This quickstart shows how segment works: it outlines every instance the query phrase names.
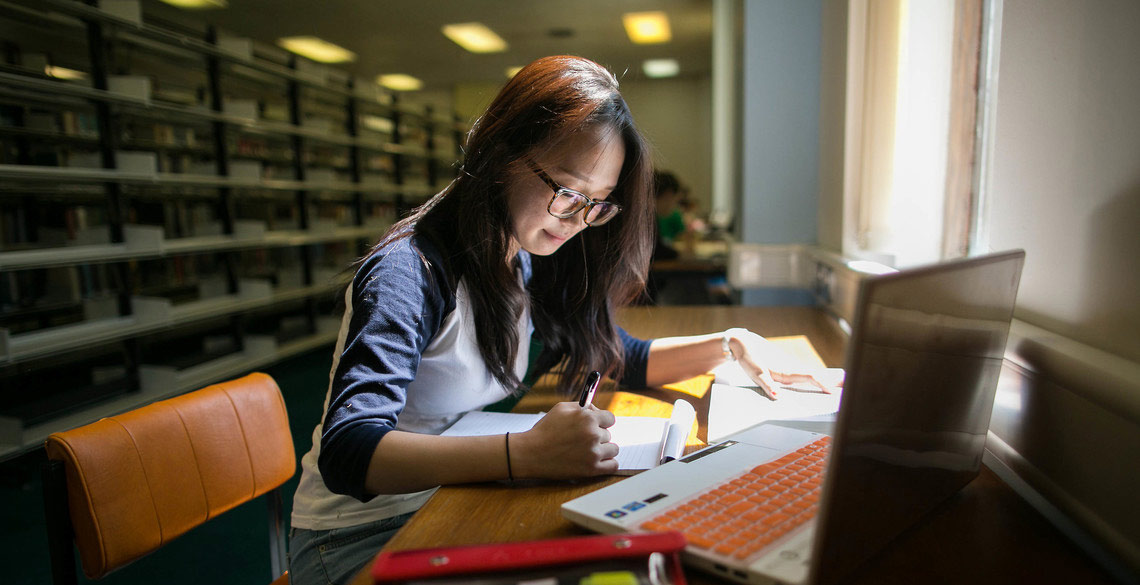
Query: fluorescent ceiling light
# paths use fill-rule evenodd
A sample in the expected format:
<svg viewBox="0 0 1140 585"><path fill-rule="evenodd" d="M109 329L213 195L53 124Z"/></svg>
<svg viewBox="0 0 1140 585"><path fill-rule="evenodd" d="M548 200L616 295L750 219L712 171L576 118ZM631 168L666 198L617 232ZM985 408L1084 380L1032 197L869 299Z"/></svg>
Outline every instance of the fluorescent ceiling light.
<svg viewBox="0 0 1140 585"><path fill-rule="evenodd" d="M356 60L356 54L344 48L314 36L297 36L293 37L283 37L276 40L279 46L291 52L321 63L339 63L350 62Z"/></svg>
<svg viewBox="0 0 1140 585"><path fill-rule="evenodd" d="M623 15L623 24L631 41L637 44L649 44L664 43L671 40L671 30L668 18L663 11L652 11L648 12L628 13Z"/></svg>
<svg viewBox="0 0 1140 585"><path fill-rule="evenodd" d="M521 66L513 66L515 67L510 67L505 70L506 77L509 79L513 78L522 68Z"/></svg>
<svg viewBox="0 0 1140 585"><path fill-rule="evenodd" d="M506 41L493 31L480 22L465 23L444 25L441 30L445 36L466 50L473 53L490 53L507 51L508 46Z"/></svg>
<svg viewBox="0 0 1140 585"><path fill-rule="evenodd" d="M679 63L673 59L651 59L643 62L642 68L645 75L651 78L663 78L676 76L679 72Z"/></svg>
<svg viewBox="0 0 1140 585"><path fill-rule="evenodd" d="M414 91L422 88L423 82L419 79L409 75L396 73L398 74L384 74L377 77L377 83L384 87L398 91Z"/></svg>
<svg viewBox="0 0 1140 585"><path fill-rule="evenodd" d="M47 65L45 68L45 74L58 79L69 80L82 80L88 77L87 73L75 70L57 66Z"/></svg>
<svg viewBox="0 0 1140 585"><path fill-rule="evenodd" d="M202 9L227 8L227 0L160 0L164 3L181 8L188 9Z"/></svg>

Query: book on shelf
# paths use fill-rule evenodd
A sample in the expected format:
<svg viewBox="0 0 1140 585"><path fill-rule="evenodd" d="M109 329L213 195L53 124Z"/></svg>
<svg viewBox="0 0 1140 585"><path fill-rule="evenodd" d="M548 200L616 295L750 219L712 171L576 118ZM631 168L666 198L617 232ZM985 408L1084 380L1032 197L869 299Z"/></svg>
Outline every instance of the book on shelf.
<svg viewBox="0 0 1140 585"><path fill-rule="evenodd" d="M0 209L0 231L3 235L3 241L6 246L10 246L29 242L29 227L27 221L27 213L23 204L12 207Z"/></svg>
<svg viewBox="0 0 1140 585"><path fill-rule="evenodd" d="M174 87L160 87L156 85L153 91L152 97L157 101L184 106L194 106L199 104L198 91L190 88Z"/></svg>
<svg viewBox="0 0 1140 585"><path fill-rule="evenodd" d="M69 149L57 147L52 145L42 144L33 144L29 150L28 157L31 165L48 167L67 166L65 162L68 158L69 153ZM18 158L11 162L19 162Z"/></svg>
<svg viewBox="0 0 1140 585"><path fill-rule="evenodd" d="M108 87L108 91L137 99L145 103L150 103L152 91L152 81L149 77L140 75L112 75L107 78Z"/></svg>
<svg viewBox="0 0 1140 585"><path fill-rule="evenodd" d="M59 118L58 114L54 112L38 111L29 111L24 116L24 127L31 130L37 130L49 133L58 133L60 130Z"/></svg>
<svg viewBox="0 0 1140 585"><path fill-rule="evenodd" d="M0 127L12 127L17 128L22 125L23 107L9 104L0 104Z"/></svg>
<svg viewBox="0 0 1140 585"><path fill-rule="evenodd" d="M223 102L223 112L225 115L243 118L253 120L259 119L261 108L256 100L248 99L226 98Z"/></svg>
<svg viewBox="0 0 1140 585"><path fill-rule="evenodd" d="M612 442L619 446L617 475L627 475L655 467L663 462L681 457L695 421L695 411L691 404L684 400L676 400L671 417L617 416L615 424L609 428ZM443 432L442 436L479 436L526 432L539 422L545 414L529 414L474 411L465 414Z"/></svg>
<svg viewBox="0 0 1140 585"><path fill-rule="evenodd" d="M287 103L275 102L265 102L263 106L262 113L263 118L268 121L283 122L288 122L290 117L289 107Z"/></svg>
<svg viewBox="0 0 1140 585"><path fill-rule="evenodd" d="M237 136L229 138L230 150L230 155L262 158L267 158L270 154L270 149L266 140L259 138L255 138L243 136Z"/></svg>
<svg viewBox="0 0 1140 585"><path fill-rule="evenodd" d="M62 131L65 135L92 138L97 138L99 134L98 127L98 119L94 113L67 110L60 113Z"/></svg>
<svg viewBox="0 0 1140 585"><path fill-rule="evenodd" d="M52 267L43 269L43 288L38 298L39 301L50 303L70 302L77 303L82 299L82 289L79 271L73 266Z"/></svg>

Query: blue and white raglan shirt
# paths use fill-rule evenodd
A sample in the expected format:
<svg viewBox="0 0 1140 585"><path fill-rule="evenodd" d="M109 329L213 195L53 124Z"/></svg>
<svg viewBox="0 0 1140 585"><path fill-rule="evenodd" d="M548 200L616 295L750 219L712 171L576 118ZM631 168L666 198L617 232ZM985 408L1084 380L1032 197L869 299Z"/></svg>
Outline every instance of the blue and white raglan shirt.
<svg viewBox="0 0 1140 585"><path fill-rule="evenodd" d="M338 336L322 420L313 432L313 447L302 459L302 474L294 500L291 522L297 528L321 530L354 526L414 511L424 504L435 488L415 493L373 496L364 492L365 475L379 440L391 430L438 434L468 411L477 410L506 398L514 390L501 385L486 368L477 346L471 304L462 278L456 290L450 290L438 250L427 239L417 235L394 242L362 263L345 294L346 307ZM635 339L619 329L625 352L625 372L622 382L631 387L644 387L650 340ZM527 310L517 323L519 343L514 373L520 380L525 375L533 326ZM530 254L519 252L520 277L524 283L530 279Z"/></svg>

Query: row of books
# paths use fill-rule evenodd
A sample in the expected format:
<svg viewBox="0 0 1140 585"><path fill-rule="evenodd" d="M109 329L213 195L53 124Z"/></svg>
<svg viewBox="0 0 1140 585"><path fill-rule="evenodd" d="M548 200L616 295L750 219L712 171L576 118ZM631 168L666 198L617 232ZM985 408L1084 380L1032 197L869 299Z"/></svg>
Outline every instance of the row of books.
<svg viewBox="0 0 1140 585"><path fill-rule="evenodd" d="M21 248L32 243L42 246L61 246L81 239L81 235L95 226L107 225L105 205L60 204L59 202L33 200L29 202L18 200L0 200L0 244L4 248Z"/></svg>
<svg viewBox="0 0 1140 585"><path fill-rule="evenodd" d="M232 293L228 273L231 263L221 253L179 255L166 259L133 261L129 263L125 283L115 272L116 268L106 264L85 264L0 272L0 327L10 334L19 334L85 320L84 302L92 300L112 298L123 292L136 296L168 299L176 304L221 297ZM232 264L236 277L242 284L238 292L259 295L301 288L309 284L327 285L346 269L360 252L355 244L339 242L312 246L314 282L304 283L303 257L298 248L259 249L240 252Z"/></svg>
<svg viewBox="0 0 1140 585"><path fill-rule="evenodd" d="M25 129L66 136L86 138L98 138L99 134L97 117L93 111L83 111L69 110L55 111L31 108L19 105L7 104L0 104L0 126Z"/></svg>
<svg viewBox="0 0 1140 585"><path fill-rule="evenodd" d="M108 265L80 265L29 270L0 272L0 328L4 328L15 334L33 330L57 326L82 319L82 299L100 298L114 294L115 282Z"/></svg>
<svg viewBox="0 0 1140 585"><path fill-rule="evenodd" d="M105 202L97 201L86 204L74 204L65 200L29 198L0 199L0 253L25 249L108 244L112 243ZM211 199L157 198L131 199L124 215L127 226L150 226L157 229L154 236L161 240L223 235L224 231L217 202ZM242 198L234 204L236 234L243 237L259 237L270 231L285 231L301 229L301 213L295 204L282 200ZM312 202L306 224L310 231L320 232L357 226L355 207L348 201L318 201ZM360 225L375 226L378 232L396 220L397 211L394 202L371 202L363 208Z"/></svg>
<svg viewBox="0 0 1140 585"><path fill-rule="evenodd" d="M140 391L146 394L170 392L185 379L211 375L213 370L228 372L247 367L251 360L264 359L291 341L323 335L327 338L337 325L337 319L325 316L311 321L304 306L285 306L269 311L243 316L238 329L227 319L220 319L188 329L149 334L137 341L138 354L131 352L124 343L106 343L87 346L66 356L54 356L21 363L20 368L0 368L0 388L37 388L36 392L0 392L0 416L19 420L22 427L30 427L99 401L108 400L129 392Z"/></svg>

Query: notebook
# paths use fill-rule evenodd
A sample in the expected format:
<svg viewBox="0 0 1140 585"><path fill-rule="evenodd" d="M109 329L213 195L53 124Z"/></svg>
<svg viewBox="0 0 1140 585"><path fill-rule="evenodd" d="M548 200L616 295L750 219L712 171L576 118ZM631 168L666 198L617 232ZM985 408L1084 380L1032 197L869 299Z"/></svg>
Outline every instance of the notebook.
<svg viewBox="0 0 1140 585"><path fill-rule="evenodd" d="M744 429L707 448L562 504L563 517L591 529L606 533L679 528L689 539L683 557L693 566L742 583L835 583L978 475L1024 256L1020 250L867 277L861 284L845 364L845 385L833 426L805 425L795 421L770 421ZM709 518L714 512L728 512L727 521Z"/></svg>
<svg viewBox="0 0 1140 585"><path fill-rule="evenodd" d="M619 446L617 475L629 475L655 467L663 461L680 458L695 420L695 411L692 405L684 400L677 400L674 404L671 417L618 416L614 425L610 427L611 441ZM528 414L474 411L467 413L443 432L443 436L477 436L524 432L531 429L545 414Z"/></svg>

